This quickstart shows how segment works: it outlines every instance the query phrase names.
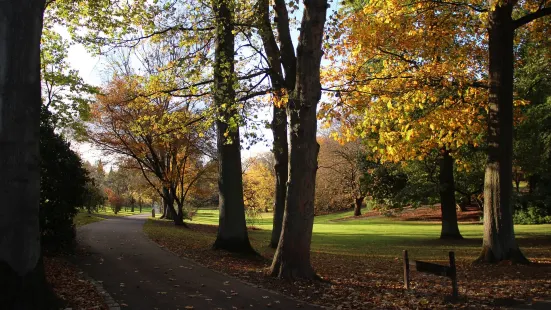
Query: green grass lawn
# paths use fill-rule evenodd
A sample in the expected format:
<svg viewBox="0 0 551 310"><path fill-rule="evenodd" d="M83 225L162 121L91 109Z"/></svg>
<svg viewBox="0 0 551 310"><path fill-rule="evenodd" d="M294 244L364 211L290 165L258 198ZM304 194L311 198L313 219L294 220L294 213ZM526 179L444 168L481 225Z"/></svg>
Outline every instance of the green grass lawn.
<svg viewBox="0 0 551 310"><path fill-rule="evenodd" d="M93 215L95 214L89 214L85 211L81 211L73 218L73 222L77 228L78 227L81 226L100 221L104 220L105 219L100 217Z"/></svg>
<svg viewBox="0 0 551 310"><path fill-rule="evenodd" d="M140 214L147 213L147 214L151 214L151 207L142 208L142 212L140 213L139 207L138 209L136 206L133 213L130 208L124 209L125 208L121 209L116 215L110 207L105 207L104 209L100 209L95 213L100 215L115 216L128 216Z"/></svg>
<svg viewBox="0 0 551 310"><path fill-rule="evenodd" d="M352 210L328 215L316 216L313 229L312 250L316 252L345 255L376 255L384 257L400 257L402 250L408 249L411 256L417 259L446 259L448 251L455 250L457 259L474 260L481 249L481 240L484 227L480 224L460 224L460 230L465 240L457 241L439 241L439 236L441 227L439 223L427 222L399 221L392 218L365 218L340 221L334 220L354 215ZM518 241L528 256L535 258L542 257L551 257L551 249L533 244L533 238L551 239L551 224L544 225L516 225L515 230ZM258 248L266 247L269 242L272 226L272 213L263 213L259 218L254 220L254 226L260 230L251 230L249 234L254 246ZM191 223L214 225L218 225L218 210L198 210ZM523 242L529 238L530 242Z"/></svg>

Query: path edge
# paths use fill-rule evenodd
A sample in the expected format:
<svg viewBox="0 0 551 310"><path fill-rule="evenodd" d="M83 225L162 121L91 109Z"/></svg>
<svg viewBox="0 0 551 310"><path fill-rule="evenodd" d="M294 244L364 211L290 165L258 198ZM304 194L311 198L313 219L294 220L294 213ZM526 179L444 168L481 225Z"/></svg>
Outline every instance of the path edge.
<svg viewBox="0 0 551 310"><path fill-rule="evenodd" d="M226 273L209 267L198 262L190 258L181 256L151 239L143 230L143 225L140 233L144 235L147 240L148 240L163 250L181 259L185 259L197 265L210 270L214 272L235 280L249 286L264 290L273 294L278 295L305 305L316 307L320 309L331 309L321 305L303 301L293 296L289 296L282 293L278 291L270 289L254 283L249 282ZM150 219L151 218L147 218L146 221ZM114 308L109 310L115 310Z"/></svg>
<svg viewBox="0 0 551 310"><path fill-rule="evenodd" d="M82 274L83 278L90 282L95 288L102 297L109 310L121 310L120 306L114 299L105 289L102 284L89 276L84 272L82 272Z"/></svg>

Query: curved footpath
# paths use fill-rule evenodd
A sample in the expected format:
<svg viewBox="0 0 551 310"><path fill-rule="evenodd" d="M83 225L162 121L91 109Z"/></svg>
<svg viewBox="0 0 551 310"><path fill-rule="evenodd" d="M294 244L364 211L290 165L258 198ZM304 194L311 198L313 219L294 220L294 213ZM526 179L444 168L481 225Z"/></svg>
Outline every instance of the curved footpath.
<svg viewBox="0 0 551 310"><path fill-rule="evenodd" d="M146 237L142 231L147 215L137 215L128 217L113 218L83 226L78 229L78 245L89 254L77 256L77 264L91 277L102 284L104 288L123 309L157 309L161 310L178 309L321 309L288 298L277 293L251 286L239 280L198 265L189 259L181 258L162 248Z"/></svg>

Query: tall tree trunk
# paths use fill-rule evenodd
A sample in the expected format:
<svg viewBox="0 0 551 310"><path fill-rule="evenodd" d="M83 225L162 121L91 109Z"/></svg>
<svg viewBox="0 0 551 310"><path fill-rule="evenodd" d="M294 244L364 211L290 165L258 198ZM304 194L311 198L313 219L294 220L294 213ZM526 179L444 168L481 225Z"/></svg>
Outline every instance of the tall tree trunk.
<svg viewBox="0 0 551 310"><path fill-rule="evenodd" d="M160 219L165 219L167 215L166 209L167 210L165 201L163 198L161 201L160 207L160 211L161 215Z"/></svg>
<svg viewBox="0 0 551 310"><path fill-rule="evenodd" d="M488 15L489 53L489 106L488 129L488 159L485 170L484 203L484 226L483 249L478 261L495 262L506 260L522 263L529 263L521 252L515 239L512 212L511 198L512 194L512 165L513 113L513 44L514 30L512 18L512 10L516 1L504 1L494 5L496 9L491 9Z"/></svg>
<svg viewBox="0 0 551 310"><path fill-rule="evenodd" d="M177 203L178 211L176 215L174 217L174 222L176 226L181 226L188 227L186 223L184 222L183 209L183 205L182 205L179 203Z"/></svg>
<svg viewBox="0 0 551 310"><path fill-rule="evenodd" d="M45 298L46 287L41 256L39 221L40 174L39 163L39 132L41 101L40 72L40 41L45 0L20 0L18 1L0 1L0 227L0 301L2 309L46 309Z"/></svg>
<svg viewBox="0 0 551 310"><path fill-rule="evenodd" d="M183 222L183 218L181 213L177 213L175 208L174 207L175 201L176 203L175 194L176 196L175 190L169 187L165 187L164 189L163 187L163 193L167 198L165 207L167 211L166 215L166 219L170 219L173 220L174 224L177 226L186 226Z"/></svg>
<svg viewBox="0 0 551 310"><path fill-rule="evenodd" d="M362 196L360 197L355 198L354 211L354 216L360 216L361 214L361 208L363 203L364 197Z"/></svg>
<svg viewBox="0 0 551 310"><path fill-rule="evenodd" d="M233 10L236 4L231 0L213 0L213 7L216 17L216 37L214 75L214 102L219 116L216 121L217 129L217 148L219 168L219 225L216 239L213 248L242 253L255 253L249 241L245 217L245 210L243 196L243 189L239 126L239 113L235 98L234 83L235 79L234 64L234 39Z"/></svg>
<svg viewBox="0 0 551 310"><path fill-rule="evenodd" d="M176 199L177 192L176 188L172 187L171 190L171 194L173 198L173 201L176 203L177 207L177 213L175 209L174 212L174 224L177 226L189 227L185 224L184 220L183 207L183 201Z"/></svg>
<svg viewBox="0 0 551 310"><path fill-rule="evenodd" d="M287 138L287 120L286 107L274 103L273 110L273 115L271 127L274 139L273 143L273 147L275 179L274 205L273 214L273 226L270 244L270 247L277 248L282 229L282 224L285 206L285 202L287 190L289 152ZM269 60L270 72L272 87L278 92L274 95L277 99L281 99L282 92L286 90L290 93L295 86L286 87L281 66L281 55L275 39L271 25L268 0L259 0L258 5L261 20L259 29L262 37L264 49Z"/></svg>
<svg viewBox="0 0 551 310"><path fill-rule="evenodd" d="M273 225L270 246L276 249L281 235L287 190L289 153L287 138L287 118L286 109L274 106L272 126L272 130L274 138L273 147L273 151L275 162L274 168L275 172L275 191L273 217Z"/></svg>
<svg viewBox="0 0 551 310"><path fill-rule="evenodd" d="M288 13L286 9L286 4L284 0L275 0L274 5L275 13L278 21L277 23L281 48L280 50L276 41L270 18L269 5L269 0L258 0L258 6L260 22L259 31L261 35L264 49L266 53L270 69L270 77L273 88L277 91L282 91L286 90L288 94L293 93L296 80L296 59L294 53L293 44L290 37ZM287 192L288 170L289 155L287 129L288 124L286 111L286 107L274 104L272 124L272 132L274 137L273 148L275 164L274 168L276 176L275 181L273 226L270 244L271 248L277 248L281 233ZM281 93L275 93L276 98L280 99ZM284 66L285 76L283 75L282 65Z"/></svg>
<svg viewBox="0 0 551 310"><path fill-rule="evenodd" d="M315 184L319 146L316 140L317 128L316 112L318 103L321 97L320 64L323 55L322 44L327 7L327 0L320 1L306 0L304 4L304 9L297 52L297 77L295 90L288 103L288 109L290 116L291 140L289 172L286 206L284 215L282 232L276 252L271 267L271 275L289 279L301 278L311 279L316 277L310 261L310 249L314 217Z"/></svg>
<svg viewBox="0 0 551 310"><path fill-rule="evenodd" d="M162 192L163 190L163 215L161 218L172 220L174 219L175 212L174 211L174 200L173 200L169 190L167 187L163 187Z"/></svg>
<svg viewBox="0 0 551 310"><path fill-rule="evenodd" d="M454 172L453 170L454 160L447 150L443 150L440 158L439 185L439 189L441 205L441 219L442 224L440 239L462 239L458 225L456 203L455 195Z"/></svg>

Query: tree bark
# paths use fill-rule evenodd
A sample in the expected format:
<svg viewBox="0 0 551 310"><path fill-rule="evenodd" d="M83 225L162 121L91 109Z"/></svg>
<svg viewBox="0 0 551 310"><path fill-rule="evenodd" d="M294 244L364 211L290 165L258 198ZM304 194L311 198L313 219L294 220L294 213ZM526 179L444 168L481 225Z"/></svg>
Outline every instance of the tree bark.
<svg viewBox="0 0 551 310"><path fill-rule="evenodd" d="M162 191L163 193L163 214L162 219L174 220L175 211L174 210L174 201L170 193L170 191L167 187L163 187Z"/></svg>
<svg viewBox="0 0 551 310"><path fill-rule="evenodd" d="M274 114L272 124L272 130L274 138L273 146L273 150L275 162L274 168L275 172L275 194L273 216L273 226L270 245L273 248L277 248L282 229L287 189L289 152L287 138L287 118L286 109L274 106Z"/></svg>
<svg viewBox="0 0 551 310"><path fill-rule="evenodd" d="M355 199L354 216L361 216L361 209L364 199L364 197L358 197L356 198Z"/></svg>
<svg viewBox="0 0 551 310"><path fill-rule="evenodd" d="M171 194L173 198L173 201L175 201L177 205L177 213L175 209L174 212L174 224L177 226L182 226L188 228L187 223L186 225L184 221L183 206L183 201L181 201L175 198L177 194L177 191L175 187L171 188Z"/></svg>
<svg viewBox="0 0 551 310"><path fill-rule="evenodd" d="M40 72L40 43L45 0L21 0L19 1L0 1L0 301L2 309L46 309L46 286L41 258L39 222L40 173L39 164L39 132L41 101Z"/></svg>
<svg viewBox="0 0 551 310"><path fill-rule="evenodd" d="M315 184L319 146L316 140L317 128L316 112L318 103L321 97L320 64L323 55L322 44L327 7L327 1L305 0L304 9L297 52L297 77L295 89L288 103L288 110L290 115L291 141L289 171L286 205L283 222L282 234L271 266L271 274L282 278L291 279L301 278L306 279L317 278L310 261L310 249L314 217Z"/></svg>
<svg viewBox="0 0 551 310"><path fill-rule="evenodd" d="M178 211L175 215L174 218L174 222L176 226L182 226L187 228L189 226L184 222L183 211L183 206L178 203Z"/></svg>
<svg viewBox="0 0 551 310"><path fill-rule="evenodd" d="M183 221L183 215L181 211L177 213L175 208L174 207L174 206L176 199L174 198L176 194L174 189L166 187L163 188L163 193L167 198L165 199L166 219L170 219L173 220L173 221L176 226L185 226L184 222Z"/></svg>
<svg viewBox="0 0 551 310"><path fill-rule="evenodd" d="M441 205L441 213L442 223L440 239L462 239L458 225L455 192L454 176L453 171L454 160L447 150L443 150L440 159L439 184L439 189Z"/></svg>
<svg viewBox="0 0 551 310"><path fill-rule="evenodd" d="M231 0L213 0L213 9L215 13L216 23L214 78L214 102L218 111L217 126L217 148L219 168L219 225L216 239L213 248L234 252L247 253L255 253L249 241L246 223L243 196L243 189L239 126L239 113L235 98L234 84L235 80L234 63L234 39L233 10L236 4Z"/></svg>
<svg viewBox="0 0 551 310"><path fill-rule="evenodd" d="M274 205L273 212L273 227L271 236L270 247L277 248L282 229L283 215L284 215L288 176L288 166L289 154L287 136L287 126L288 124L286 110L286 106L278 106L274 103L273 110L273 115L271 127L274 139L273 143L273 147L275 179ZM258 5L261 20L259 29L270 68L270 77L273 88L277 91L281 91L286 89L288 93L293 92L294 84L288 88L284 85L285 79L282 71L280 58L281 54L274 35L271 25L268 0L259 0ZM288 73L296 75L296 72L288 72ZM276 92L275 96L278 96Z"/></svg>
<svg viewBox="0 0 551 310"><path fill-rule="evenodd" d="M488 159L485 170L484 203L484 225L483 248L478 261L485 262L496 262L507 260L519 263L529 263L521 252L515 239L511 203L512 189L513 115L513 46L514 30L512 16L512 11L516 1L509 1L495 4L495 9L491 9L488 15L489 53L489 105L488 128Z"/></svg>
<svg viewBox="0 0 551 310"><path fill-rule="evenodd" d="M160 205L160 211L161 215L160 219L165 219L167 214L166 209L167 211L165 201L166 200L162 199L162 203Z"/></svg>

